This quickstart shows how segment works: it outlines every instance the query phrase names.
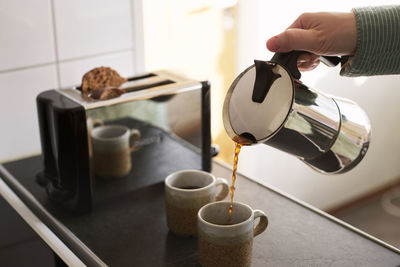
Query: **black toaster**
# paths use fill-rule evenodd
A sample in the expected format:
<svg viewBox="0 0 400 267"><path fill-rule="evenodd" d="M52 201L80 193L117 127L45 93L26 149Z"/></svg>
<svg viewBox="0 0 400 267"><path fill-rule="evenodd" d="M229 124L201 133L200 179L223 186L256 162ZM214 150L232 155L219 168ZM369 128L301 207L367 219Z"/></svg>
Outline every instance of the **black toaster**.
<svg viewBox="0 0 400 267"><path fill-rule="evenodd" d="M211 146L210 113L210 84L206 81L201 82L185 78L167 71L158 71L137 76L129 77L123 87L129 87L129 91L116 98L105 100L96 100L82 94L79 87L49 90L41 93L37 96L37 105L43 162L43 169L36 177L37 182L45 188L52 205L77 213L87 213L95 206L127 194L133 194L138 190L161 183L169 173L182 169L201 169L207 171L211 171L211 157L217 153ZM131 153L132 169L126 177L107 180L97 178L93 171L90 131L99 122L106 124L118 124L133 128L139 129L142 135L143 146Z"/></svg>

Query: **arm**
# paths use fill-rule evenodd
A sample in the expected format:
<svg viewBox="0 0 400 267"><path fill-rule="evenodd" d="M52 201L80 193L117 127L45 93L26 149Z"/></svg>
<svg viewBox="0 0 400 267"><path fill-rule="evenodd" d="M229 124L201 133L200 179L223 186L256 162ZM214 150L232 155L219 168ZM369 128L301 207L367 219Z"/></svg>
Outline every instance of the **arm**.
<svg viewBox="0 0 400 267"><path fill-rule="evenodd" d="M400 6L384 6L380 7L373 7L357 8L353 9L357 23L357 48L354 57L349 57L346 63L342 65L341 75L348 76L365 76L389 74L400 74Z"/></svg>

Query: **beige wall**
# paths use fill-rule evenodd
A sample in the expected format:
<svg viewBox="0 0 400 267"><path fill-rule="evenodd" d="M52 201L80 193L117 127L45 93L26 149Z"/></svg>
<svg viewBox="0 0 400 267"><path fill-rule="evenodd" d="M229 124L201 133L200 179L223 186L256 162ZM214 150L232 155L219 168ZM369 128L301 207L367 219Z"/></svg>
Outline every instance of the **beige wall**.
<svg viewBox="0 0 400 267"><path fill-rule="evenodd" d="M143 4L144 37L145 57L145 66L146 70L167 69L176 71L197 80L211 80L212 120L212 134L213 142L220 145L220 157L230 162L232 157L233 143L225 133L222 123L222 106L225 93L234 77L234 73L236 65L235 18L235 9L231 8L212 5L212 1L197 1L175 0L170 1L146 0Z"/></svg>
<svg viewBox="0 0 400 267"><path fill-rule="evenodd" d="M285 29L301 12L323 11L349 11L352 7L375 4L391 4L394 0L337 0L333 6L330 2L311 0L298 2L289 0L275 2L260 0L222 1L191 1L179 0L165 1L147 0L143 2L144 8L145 63L148 70L163 68L174 69L199 80L208 79L212 82L212 130L213 142L220 145L220 158L232 165L233 143L227 136L222 125L222 107L225 93L236 76L256 59L267 60L273 55L265 49L266 39ZM353 170L346 174L329 176L317 173L292 156L263 145L243 148L240 156L238 171L244 174L276 187L320 208L325 209L331 208L373 191L394 181L400 176L400 142L397 134L400 130L400 106L399 75L369 78L345 78L339 76L339 69L321 66L312 72L303 74L302 81L309 86L327 93L352 99L361 105L370 117L372 128L372 143L365 159ZM216 5L222 3L230 3L237 4L232 8L221 8Z"/></svg>

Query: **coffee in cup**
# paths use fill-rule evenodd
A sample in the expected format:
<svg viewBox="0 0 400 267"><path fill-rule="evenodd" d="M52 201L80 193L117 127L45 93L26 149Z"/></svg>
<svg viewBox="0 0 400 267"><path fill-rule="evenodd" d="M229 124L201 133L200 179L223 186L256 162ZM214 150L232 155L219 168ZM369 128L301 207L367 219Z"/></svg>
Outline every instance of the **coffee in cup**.
<svg viewBox="0 0 400 267"><path fill-rule="evenodd" d="M253 244L253 238L263 232L266 228L268 224L268 220L264 212L251 209L248 205L233 201L231 218L229 212L230 202L214 202L206 205L201 208L198 213L198 248L200 264L204 267L212 267L216 266L221 267L229 267L233 266L242 267L247 267L251 265L252 250ZM256 218L260 218L258 223L254 228L254 222Z"/></svg>
<svg viewBox="0 0 400 267"><path fill-rule="evenodd" d="M141 135L138 129L129 129L128 127L121 125L105 125L94 128L91 132L93 156L93 166L94 172L97 176L105 178L115 178L122 177L128 174L132 168L131 157L131 152L137 148L132 144L139 139Z"/></svg>
<svg viewBox="0 0 400 267"><path fill-rule="evenodd" d="M223 200L229 194L229 186L226 180L221 178L216 178L210 173L198 170L183 170L170 174L165 180L165 194L166 206L167 224L170 230L175 233L181 235L188 235L197 236L197 213L200 208L206 204L215 201ZM217 188L220 184L222 187L221 191L217 194Z"/></svg>

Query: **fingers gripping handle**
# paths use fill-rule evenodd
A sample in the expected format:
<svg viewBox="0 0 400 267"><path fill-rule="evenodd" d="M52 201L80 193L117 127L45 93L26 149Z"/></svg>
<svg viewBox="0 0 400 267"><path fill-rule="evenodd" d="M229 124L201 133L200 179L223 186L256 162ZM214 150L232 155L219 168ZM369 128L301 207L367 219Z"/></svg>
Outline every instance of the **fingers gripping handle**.
<svg viewBox="0 0 400 267"><path fill-rule="evenodd" d="M262 233L267 228L268 224L268 219L264 212L260 210L254 210L254 221L256 218L260 218L260 219L257 225L255 226L254 231L254 237Z"/></svg>
<svg viewBox="0 0 400 267"><path fill-rule="evenodd" d="M298 71L297 60L298 56L303 53L307 53L309 52L296 50L286 53L275 53L273 57L272 56L271 61L277 63L282 66L284 66L295 79L299 79L301 78L301 74L299 70ZM320 61L324 63L326 65L330 67L334 67L340 63L340 57L334 56L320 56Z"/></svg>
<svg viewBox="0 0 400 267"><path fill-rule="evenodd" d="M229 187L228 183L225 179L221 178L217 178L216 181L216 186L221 185L222 187L221 191L220 191L216 197L216 201L219 201L225 198L229 193Z"/></svg>

